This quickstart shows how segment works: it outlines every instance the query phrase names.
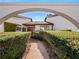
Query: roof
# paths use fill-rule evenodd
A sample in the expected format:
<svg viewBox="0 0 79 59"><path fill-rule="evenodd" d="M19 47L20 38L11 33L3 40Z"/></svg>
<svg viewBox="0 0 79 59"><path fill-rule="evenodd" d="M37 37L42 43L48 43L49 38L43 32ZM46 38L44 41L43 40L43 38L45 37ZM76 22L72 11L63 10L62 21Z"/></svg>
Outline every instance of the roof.
<svg viewBox="0 0 79 59"><path fill-rule="evenodd" d="M55 25L52 23L41 21L31 21L33 22L29 22L22 24L27 26L32 25Z"/></svg>

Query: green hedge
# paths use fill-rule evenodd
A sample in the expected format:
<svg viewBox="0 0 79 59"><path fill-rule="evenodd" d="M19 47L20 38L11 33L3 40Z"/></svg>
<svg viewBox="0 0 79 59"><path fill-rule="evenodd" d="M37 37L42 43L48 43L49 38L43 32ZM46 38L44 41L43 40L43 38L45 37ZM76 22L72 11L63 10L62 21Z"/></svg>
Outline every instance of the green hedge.
<svg viewBox="0 0 79 59"><path fill-rule="evenodd" d="M23 51L26 47L28 45L25 43L28 43L28 41L30 38L30 36L31 34L27 32L28 33L24 32L3 32L5 33L0 33L0 59L16 59Z"/></svg>
<svg viewBox="0 0 79 59"><path fill-rule="evenodd" d="M54 48L51 50L55 50L53 51L57 54L58 58L59 59L79 59L79 32L75 32L63 31L51 31L43 32L44 31L40 32L38 36L40 36L38 37L43 39L41 40L44 40L49 43L52 48Z"/></svg>
<svg viewBox="0 0 79 59"><path fill-rule="evenodd" d="M15 32L16 30L16 28L17 24L10 23L6 22L4 22L4 32Z"/></svg>
<svg viewBox="0 0 79 59"><path fill-rule="evenodd" d="M62 29L64 30L59 30L62 31L73 31L70 29Z"/></svg>
<svg viewBox="0 0 79 59"><path fill-rule="evenodd" d="M27 29L23 27L22 31L23 30L24 33L26 30Z"/></svg>

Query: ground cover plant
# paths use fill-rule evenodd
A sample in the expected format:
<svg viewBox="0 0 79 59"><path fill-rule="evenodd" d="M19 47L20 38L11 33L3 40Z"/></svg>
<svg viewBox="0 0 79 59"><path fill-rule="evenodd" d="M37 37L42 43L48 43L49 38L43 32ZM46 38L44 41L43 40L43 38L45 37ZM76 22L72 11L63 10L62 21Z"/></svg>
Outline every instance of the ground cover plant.
<svg viewBox="0 0 79 59"><path fill-rule="evenodd" d="M0 59L16 59L23 51L25 49L30 38L31 33L29 32L1 32L0 35Z"/></svg>

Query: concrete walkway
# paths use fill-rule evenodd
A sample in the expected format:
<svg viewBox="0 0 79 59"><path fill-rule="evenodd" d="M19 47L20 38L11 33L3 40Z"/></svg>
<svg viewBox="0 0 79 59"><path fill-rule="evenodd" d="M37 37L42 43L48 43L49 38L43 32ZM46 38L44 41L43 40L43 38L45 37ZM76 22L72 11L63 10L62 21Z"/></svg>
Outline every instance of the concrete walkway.
<svg viewBox="0 0 79 59"><path fill-rule="evenodd" d="M49 59L49 57L44 45L43 44L42 42L38 41L32 41L31 43L31 47L29 51L29 52L26 57L22 58L25 59Z"/></svg>

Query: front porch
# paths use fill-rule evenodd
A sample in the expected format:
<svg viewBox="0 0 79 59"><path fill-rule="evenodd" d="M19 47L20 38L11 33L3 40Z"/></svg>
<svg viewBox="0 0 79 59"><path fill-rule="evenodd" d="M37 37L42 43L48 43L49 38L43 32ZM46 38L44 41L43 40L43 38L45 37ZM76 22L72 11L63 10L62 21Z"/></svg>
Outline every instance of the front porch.
<svg viewBox="0 0 79 59"><path fill-rule="evenodd" d="M53 26L54 24L46 22L38 21L32 21L34 22L29 22L22 25L26 26L27 30L28 31L32 31L45 30L53 30Z"/></svg>

